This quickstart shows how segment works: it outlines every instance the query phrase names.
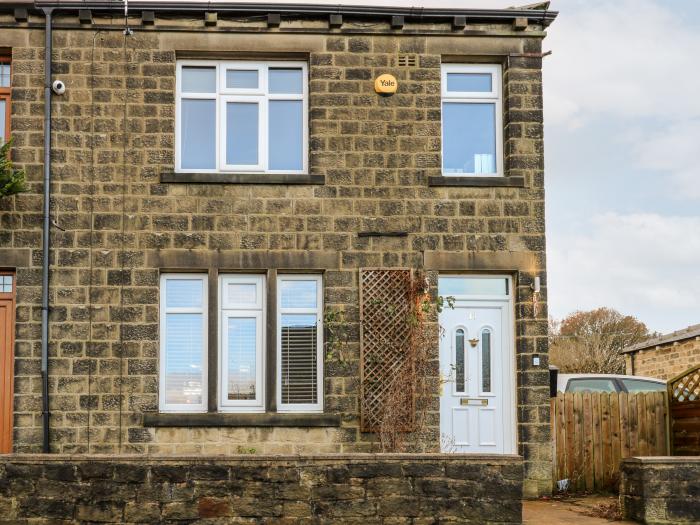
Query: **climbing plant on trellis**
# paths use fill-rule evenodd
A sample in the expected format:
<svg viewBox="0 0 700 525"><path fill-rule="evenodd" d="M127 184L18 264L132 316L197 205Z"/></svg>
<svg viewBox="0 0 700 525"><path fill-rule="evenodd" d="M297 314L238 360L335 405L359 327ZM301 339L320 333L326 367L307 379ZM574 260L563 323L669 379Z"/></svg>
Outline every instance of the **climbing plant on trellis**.
<svg viewBox="0 0 700 525"><path fill-rule="evenodd" d="M407 357L412 335L411 325L408 321L414 313L412 271L408 269L361 269L360 274L360 321L361 359L361 425L363 432L378 431L382 422L385 401L394 385L397 375L406 372ZM414 398L410 393L407 397L408 402L398 408L402 413L399 418L404 422L402 431L411 431L414 425Z"/></svg>

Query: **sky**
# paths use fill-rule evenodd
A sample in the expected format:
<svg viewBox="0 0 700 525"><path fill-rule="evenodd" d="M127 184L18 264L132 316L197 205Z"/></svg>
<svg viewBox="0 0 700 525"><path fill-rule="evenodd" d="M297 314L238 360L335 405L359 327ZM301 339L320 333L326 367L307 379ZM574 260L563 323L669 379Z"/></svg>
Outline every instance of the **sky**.
<svg viewBox="0 0 700 525"><path fill-rule="evenodd" d="M641 319L651 330L666 333L700 322L700 150L700 69L696 64L700 51L700 1L694 0L555 0L551 6L560 13L543 44L552 54L544 59L545 152L548 246L548 287L550 315L559 320L572 311L608 306Z"/></svg>

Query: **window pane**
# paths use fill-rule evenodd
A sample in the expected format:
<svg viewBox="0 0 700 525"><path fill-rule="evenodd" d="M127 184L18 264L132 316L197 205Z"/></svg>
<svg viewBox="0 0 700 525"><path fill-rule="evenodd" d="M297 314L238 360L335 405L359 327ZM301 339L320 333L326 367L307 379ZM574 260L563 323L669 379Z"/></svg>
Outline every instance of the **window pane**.
<svg viewBox="0 0 700 525"><path fill-rule="evenodd" d="M197 100L183 99L181 104L181 167L185 169L214 169L216 165L216 100Z"/></svg>
<svg viewBox="0 0 700 525"><path fill-rule="evenodd" d="M459 173L492 174L496 172L496 150L495 103L443 103L443 169L445 173Z"/></svg>
<svg viewBox="0 0 700 525"><path fill-rule="evenodd" d="M484 330L482 333L481 343L482 347L482 392L491 392L491 334L489 330Z"/></svg>
<svg viewBox="0 0 700 525"><path fill-rule="evenodd" d="M259 115L259 107L257 103L227 102L226 122L227 130L226 163L230 165L258 165Z"/></svg>
<svg viewBox="0 0 700 525"><path fill-rule="evenodd" d="M238 283L234 284L229 284L228 286L229 302L237 305L254 304L257 302L257 288L255 284L241 284Z"/></svg>
<svg viewBox="0 0 700 525"><path fill-rule="evenodd" d="M632 393L637 392L662 391L666 391L666 384L662 383L658 383L650 381L631 379L625 379L621 379L628 392Z"/></svg>
<svg viewBox="0 0 700 525"><path fill-rule="evenodd" d="M192 93L216 93L216 68L212 67L196 67L188 66L182 68L182 72L181 91Z"/></svg>
<svg viewBox="0 0 700 525"><path fill-rule="evenodd" d="M463 329L457 329L455 338L456 364L456 376L455 380L456 384L456 392L465 392L465 348L464 344L465 334Z"/></svg>
<svg viewBox="0 0 700 525"><path fill-rule="evenodd" d="M317 280L283 280L281 282L281 308L317 308Z"/></svg>
<svg viewBox="0 0 700 525"><path fill-rule="evenodd" d="M0 64L0 87L10 87L10 71L11 67L10 64Z"/></svg>
<svg viewBox="0 0 700 525"><path fill-rule="evenodd" d="M273 94L303 94L303 78L302 69L298 68L269 68L269 92Z"/></svg>
<svg viewBox="0 0 700 525"><path fill-rule="evenodd" d="M172 278L166 280L166 308L202 308L203 285L203 281L198 279L178 279Z"/></svg>
<svg viewBox="0 0 700 525"><path fill-rule="evenodd" d="M255 318L228 318L227 324L228 336L228 375L227 400L254 400L256 396L256 340L257 322Z"/></svg>
<svg viewBox="0 0 700 525"><path fill-rule="evenodd" d="M508 295L508 281L504 278L463 277L439 277L439 294L444 297L466 295L495 295L504 296Z"/></svg>
<svg viewBox="0 0 700 525"><path fill-rule="evenodd" d="M281 315L281 398L283 404L317 404L317 320L315 315Z"/></svg>
<svg viewBox="0 0 700 525"><path fill-rule="evenodd" d="M567 386L567 392L581 392L585 391L604 392L615 392L616 389L612 381L608 379L576 379L574 380L570 380Z"/></svg>
<svg viewBox="0 0 700 525"><path fill-rule="evenodd" d="M4 144L6 137L5 139L6 114L6 102L4 99L0 99L0 144Z"/></svg>
<svg viewBox="0 0 700 525"><path fill-rule="evenodd" d="M462 92L492 92L492 75L489 73L447 73L447 91Z"/></svg>
<svg viewBox="0 0 700 525"><path fill-rule="evenodd" d="M270 100L269 105L269 170L303 170L303 101L288 101Z"/></svg>
<svg viewBox="0 0 700 525"><path fill-rule="evenodd" d="M202 314L166 314L165 355L165 395L167 404L183 404L202 405L202 385L203 381L202 364L203 335L202 330Z"/></svg>
<svg viewBox="0 0 700 525"><path fill-rule="evenodd" d="M258 89L258 70L226 70L226 84L227 88L242 89Z"/></svg>

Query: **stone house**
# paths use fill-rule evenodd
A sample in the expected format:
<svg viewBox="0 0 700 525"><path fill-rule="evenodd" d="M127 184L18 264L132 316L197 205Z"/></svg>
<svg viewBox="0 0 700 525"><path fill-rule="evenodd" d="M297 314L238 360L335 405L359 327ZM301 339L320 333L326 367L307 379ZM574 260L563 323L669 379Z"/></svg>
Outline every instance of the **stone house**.
<svg viewBox="0 0 700 525"><path fill-rule="evenodd" d="M674 378L691 368L700 364L700 324L690 326L684 329L667 334L654 337L624 349L621 353L625 356L626 374L637 375L652 377L667 380Z"/></svg>
<svg viewBox="0 0 700 525"><path fill-rule="evenodd" d="M425 276L433 297L454 297L455 305L440 312L432 357L437 381L421 450L522 455L527 496L551 491L544 200L544 164L541 72L545 29L556 17L546 3L511 9L459 9L169 2L118 2L37 2L0 5L0 107L7 117L3 136L13 136L12 159L26 170L30 191L0 201L1 417L5 451L73 453L234 454L377 452L377 436L362 425L363 397L373 384L367 378L376 360L363 318L376 290L397 291L383 280L411 274ZM347 339L342 360L327 351L328 318L342 311Z"/></svg>

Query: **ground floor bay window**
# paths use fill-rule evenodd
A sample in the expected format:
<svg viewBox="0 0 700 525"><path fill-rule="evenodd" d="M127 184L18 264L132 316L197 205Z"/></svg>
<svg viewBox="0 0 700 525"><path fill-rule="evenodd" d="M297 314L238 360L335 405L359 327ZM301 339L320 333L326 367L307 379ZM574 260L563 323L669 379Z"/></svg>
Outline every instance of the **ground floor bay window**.
<svg viewBox="0 0 700 525"><path fill-rule="evenodd" d="M274 277L274 285L270 287L265 274L229 274L219 275L215 294L209 292L209 276L205 274L162 274L161 279L160 318L160 363L159 408L161 412L191 413L215 411L225 413L298 412L323 412L322 295L322 279L320 275L301 274L280 274ZM270 325L275 326L274 341L270 341ZM216 346L216 359L212 360L211 344ZM209 401L212 392L216 393L216 405ZM218 317L215 324L208 320L214 314ZM274 344L274 351L269 351L270 344ZM214 325L217 333L211 334Z"/></svg>

